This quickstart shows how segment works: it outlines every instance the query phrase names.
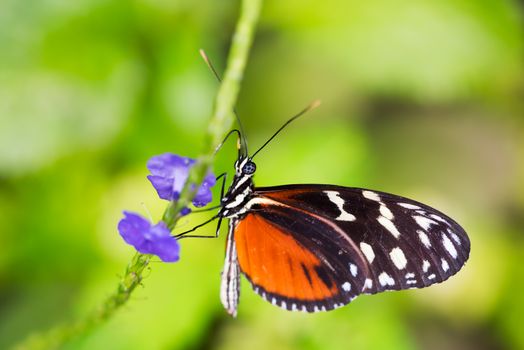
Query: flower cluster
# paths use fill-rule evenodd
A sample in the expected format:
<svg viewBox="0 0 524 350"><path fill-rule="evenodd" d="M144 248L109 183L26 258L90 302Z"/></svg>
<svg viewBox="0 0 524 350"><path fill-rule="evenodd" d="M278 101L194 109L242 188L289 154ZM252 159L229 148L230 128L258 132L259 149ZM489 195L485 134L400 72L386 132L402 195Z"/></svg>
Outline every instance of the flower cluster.
<svg viewBox="0 0 524 350"><path fill-rule="evenodd" d="M165 223L161 221L153 226L148 220L135 213L124 211L124 217L118 224L118 230L125 242L135 247L139 253L157 255L163 262L173 262L178 261L180 249L179 243L173 236ZM165 153L151 158L148 162L147 166L151 174L147 177L157 192L158 196L162 199L170 201L177 201L188 177L190 168L195 164L196 160L169 153ZM211 202L212 198L211 188L216 182L215 176L209 172L197 192L192 202L195 207L202 207ZM180 215L186 215L191 212L191 208L183 208ZM191 184L193 191L196 185Z"/></svg>

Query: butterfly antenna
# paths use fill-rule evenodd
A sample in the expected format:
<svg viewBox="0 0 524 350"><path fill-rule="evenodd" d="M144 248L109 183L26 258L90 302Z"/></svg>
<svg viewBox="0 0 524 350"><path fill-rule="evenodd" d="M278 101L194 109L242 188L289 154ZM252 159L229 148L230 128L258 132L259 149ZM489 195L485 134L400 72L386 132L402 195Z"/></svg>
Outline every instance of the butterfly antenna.
<svg viewBox="0 0 524 350"><path fill-rule="evenodd" d="M243 125L235 109L233 111L240 129L240 146L239 151L242 155L246 156L248 155L247 142L244 135L245 135ZM203 49L199 50L201 56L205 62L216 78L218 82L221 82L222 80L220 76L212 63Z"/></svg>
<svg viewBox="0 0 524 350"><path fill-rule="evenodd" d="M313 101L313 102L300 112L291 118L280 127L263 145L249 158L254 158L257 153L258 153L277 136L284 128L292 122L311 110L315 109L316 108L321 104L320 100Z"/></svg>

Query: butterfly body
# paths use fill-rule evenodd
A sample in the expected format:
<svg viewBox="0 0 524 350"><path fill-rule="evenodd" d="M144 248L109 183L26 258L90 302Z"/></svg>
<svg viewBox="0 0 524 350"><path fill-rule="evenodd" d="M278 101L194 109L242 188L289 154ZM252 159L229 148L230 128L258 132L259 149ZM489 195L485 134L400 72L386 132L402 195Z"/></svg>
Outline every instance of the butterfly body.
<svg viewBox="0 0 524 350"><path fill-rule="evenodd" d="M249 209L248 203L253 198L254 186L252 178L256 169L256 167L249 157L240 157L235 163L235 174L232 182L226 194L221 199L221 209L218 214L219 217L231 219L237 218L246 213Z"/></svg>

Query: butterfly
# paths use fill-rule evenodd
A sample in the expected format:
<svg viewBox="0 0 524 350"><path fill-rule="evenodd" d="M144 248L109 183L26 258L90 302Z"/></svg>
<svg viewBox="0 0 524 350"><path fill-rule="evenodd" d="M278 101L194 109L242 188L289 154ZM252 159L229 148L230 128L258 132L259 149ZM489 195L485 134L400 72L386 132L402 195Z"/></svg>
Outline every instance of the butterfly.
<svg viewBox="0 0 524 350"><path fill-rule="evenodd" d="M372 190L321 184L298 184L269 187L255 187L252 179L257 168L252 158L290 123L308 111L318 106L319 102L315 102L283 124L253 155L249 156L243 132L234 129L226 137L234 132L238 134L238 156L234 165L235 173L229 189L224 193L225 176L223 176L220 208L217 215L187 233L218 218L217 238L222 219L229 219L225 258L221 279L220 298L225 309L231 316L236 316L239 300L241 273L247 278L256 293L272 304L286 310L312 312L333 310L347 304L361 294L373 294L385 291L421 288L444 281L459 271L468 259L470 251L470 241L464 229L450 217L427 205L400 196ZM202 55L220 82L218 75L206 56ZM237 116L241 131L242 126Z"/></svg>
<svg viewBox="0 0 524 350"><path fill-rule="evenodd" d="M253 181L256 168L253 157L295 117L280 129L253 156L248 156L246 151L240 153L234 165L235 173L230 186L222 197L217 219L229 219L224 266L221 279L220 299L227 312L234 317L237 313L241 273L250 282L255 292L270 303L286 310L312 312L333 310L347 304L361 294L373 294L385 291L421 288L444 281L459 271L468 259L470 250L470 241L464 229L450 217L435 209L419 202L399 196L373 190L320 184L297 184L268 187L255 187Z"/></svg>

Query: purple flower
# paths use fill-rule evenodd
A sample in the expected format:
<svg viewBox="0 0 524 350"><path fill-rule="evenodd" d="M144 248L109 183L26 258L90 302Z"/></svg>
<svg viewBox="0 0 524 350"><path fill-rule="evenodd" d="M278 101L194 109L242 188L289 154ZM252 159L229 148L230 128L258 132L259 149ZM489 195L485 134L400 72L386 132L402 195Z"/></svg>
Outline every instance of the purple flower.
<svg viewBox="0 0 524 350"><path fill-rule="evenodd" d="M197 162L193 159L176 155L171 153L165 153L149 159L147 166L151 174L147 177L155 188L160 198L171 201L179 198L182 189L188 177L190 168ZM216 182L215 176L210 172L205 178L196 195L192 202L197 207L201 207L211 202L212 198L211 188ZM186 208L183 212L187 214L191 211Z"/></svg>
<svg viewBox="0 0 524 350"><path fill-rule="evenodd" d="M178 242L171 234L165 223L161 221L157 225L152 225L149 221L137 214L125 211L124 212L125 217L118 222L118 230L125 242L135 247L138 252L145 254L153 254L158 256L163 262L175 262L179 260L180 247Z"/></svg>

